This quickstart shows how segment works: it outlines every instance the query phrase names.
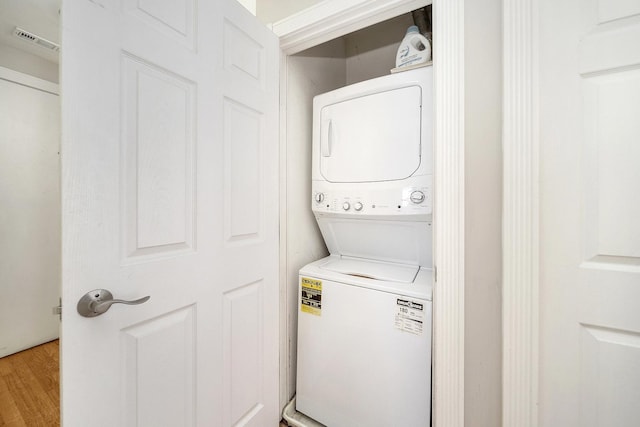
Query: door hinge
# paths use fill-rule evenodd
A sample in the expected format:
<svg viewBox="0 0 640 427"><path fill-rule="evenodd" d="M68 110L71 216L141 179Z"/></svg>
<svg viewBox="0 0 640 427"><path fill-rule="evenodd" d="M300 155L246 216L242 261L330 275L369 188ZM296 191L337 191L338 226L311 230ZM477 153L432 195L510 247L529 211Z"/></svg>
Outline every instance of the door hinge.
<svg viewBox="0 0 640 427"><path fill-rule="evenodd" d="M62 318L62 310L61 297L59 300L59 305L52 308L52 314L57 315L58 315L61 322Z"/></svg>
<svg viewBox="0 0 640 427"><path fill-rule="evenodd" d="M434 283L437 282L437 268L434 264L433 270L434 278Z"/></svg>

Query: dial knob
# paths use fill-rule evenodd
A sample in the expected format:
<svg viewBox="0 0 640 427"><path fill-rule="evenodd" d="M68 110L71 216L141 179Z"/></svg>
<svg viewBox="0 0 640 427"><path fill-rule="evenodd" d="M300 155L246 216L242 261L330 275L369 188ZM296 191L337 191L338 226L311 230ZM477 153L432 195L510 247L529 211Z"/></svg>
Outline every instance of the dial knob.
<svg viewBox="0 0 640 427"><path fill-rule="evenodd" d="M363 208L363 204L360 202L356 202L354 205L354 209L357 211L361 211Z"/></svg>
<svg viewBox="0 0 640 427"><path fill-rule="evenodd" d="M418 191L413 191L410 195L410 199L412 203L418 204L422 203L425 199L425 194L421 191L416 190Z"/></svg>
<svg viewBox="0 0 640 427"><path fill-rule="evenodd" d="M314 197L316 203L322 203L324 200L324 194L322 193L316 193Z"/></svg>
<svg viewBox="0 0 640 427"><path fill-rule="evenodd" d="M344 202L342 206L343 208L343 210L348 211L350 208L351 207L349 202Z"/></svg>

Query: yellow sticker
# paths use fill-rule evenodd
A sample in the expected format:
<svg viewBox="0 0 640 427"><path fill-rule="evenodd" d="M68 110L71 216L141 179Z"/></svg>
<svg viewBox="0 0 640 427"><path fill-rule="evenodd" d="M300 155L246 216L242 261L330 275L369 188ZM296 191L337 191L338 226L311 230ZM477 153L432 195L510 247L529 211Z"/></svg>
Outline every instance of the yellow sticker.
<svg viewBox="0 0 640 427"><path fill-rule="evenodd" d="M319 316L321 315L322 285L322 281L303 277L301 279L301 311L307 313Z"/></svg>

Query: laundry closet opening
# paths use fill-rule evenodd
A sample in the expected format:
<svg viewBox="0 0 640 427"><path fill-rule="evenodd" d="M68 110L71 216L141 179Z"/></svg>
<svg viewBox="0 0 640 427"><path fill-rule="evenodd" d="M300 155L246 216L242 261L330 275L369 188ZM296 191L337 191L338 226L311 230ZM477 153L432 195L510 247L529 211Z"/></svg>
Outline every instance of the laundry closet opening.
<svg viewBox="0 0 640 427"><path fill-rule="evenodd" d="M287 57L284 67L283 91L286 104L285 115L283 119L284 137L281 160L283 167L283 219L282 236L284 256L281 275L286 291L286 339L282 340L282 352L287 355L285 363L286 382L280 404L292 397L296 390L297 349L298 273L300 268L329 254L311 209L313 195L311 187L312 155L313 97L345 86L392 74L391 70L396 67L396 54L408 27L416 24L413 13L409 12L351 33ZM430 6L417 10L430 18Z"/></svg>

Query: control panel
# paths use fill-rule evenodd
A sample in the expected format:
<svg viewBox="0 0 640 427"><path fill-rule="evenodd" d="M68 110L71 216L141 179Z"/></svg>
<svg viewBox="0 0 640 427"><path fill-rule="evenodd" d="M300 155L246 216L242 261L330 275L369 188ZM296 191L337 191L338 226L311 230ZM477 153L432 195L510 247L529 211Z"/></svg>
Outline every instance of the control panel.
<svg viewBox="0 0 640 427"><path fill-rule="evenodd" d="M317 188L313 194L312 209L317 212L350 214L357 215L399 215L432 214L432 203L431 188L427 186L412 186L403 188L393 188L382 190L358 191L346 189L341 190L333 189L322 190Z"/></svg>

